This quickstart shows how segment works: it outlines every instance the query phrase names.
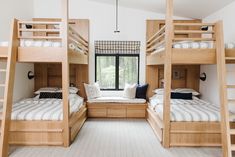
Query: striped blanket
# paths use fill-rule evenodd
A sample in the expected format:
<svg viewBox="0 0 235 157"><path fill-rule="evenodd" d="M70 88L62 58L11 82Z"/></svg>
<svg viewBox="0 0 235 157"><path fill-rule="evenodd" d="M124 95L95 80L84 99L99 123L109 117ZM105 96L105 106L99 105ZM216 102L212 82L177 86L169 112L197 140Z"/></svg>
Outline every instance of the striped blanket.
<svg viewBox="0 0 235 157"><path fill-rule="evenodd" d="M219 108L213 105L204 104L192 105L182 104L179 104L175 105L171 105L171 121L180 122L184 121L193 122L203 122L201 121L207 122L211 121L215 122L220 121L220 113ZM157 105L154 109L154 111L158 114L161 119L163 119L163 105Z"/></svg>
<svg viewBox="0 0 235 157"><path fill-rule="evenodd" d="M27 121L34 120L41 120L56 121L63 120L63 108L62 99L41 99L34 97L36 98L33 98L25 99L21 101L14 104L13 106L11 119L14 120L29 120ZM70 114L79 111L83 104L83 98L75 94L71 94L69 95L70 109ZM2 108L0 108L0 112L2 112Z"/></svg>
<svg viewBox="0 0 235 157"><path fill-rule="evenodd" d="M218 107L205 101L195 97L194 96L193 100L172 99L171 100L171 121L175 121L180 122L185 121L189 122L212 121L220 121L220 111ZM161 95L156 95L149 99L151 100L150 101L149 106L158 114L161 119L163 119L163 96Z"/></svg>

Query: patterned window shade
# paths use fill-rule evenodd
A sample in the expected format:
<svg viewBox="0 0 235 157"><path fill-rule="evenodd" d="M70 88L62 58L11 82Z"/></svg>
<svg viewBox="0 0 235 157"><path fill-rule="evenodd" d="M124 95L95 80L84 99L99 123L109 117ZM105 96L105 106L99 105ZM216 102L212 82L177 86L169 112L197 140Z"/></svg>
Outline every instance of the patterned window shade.
<svg viewBox="0 0 235 157"><path fill-rule="evenodd" d="M140 48L141 42L139 41L95 41L95 53L98 54L139 54L140 52Z"/></svg>

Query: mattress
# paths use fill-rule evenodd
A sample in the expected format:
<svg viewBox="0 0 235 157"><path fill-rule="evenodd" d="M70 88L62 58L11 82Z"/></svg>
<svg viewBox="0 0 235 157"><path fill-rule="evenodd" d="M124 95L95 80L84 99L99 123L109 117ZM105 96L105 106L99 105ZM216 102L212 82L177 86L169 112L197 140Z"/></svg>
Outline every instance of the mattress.
<svg viewBox="0 0 235 157"><path fill-rule="evenodd" d="M25 120L32 121L36 120L51 121L56 121L63 120L63 106L62 99L40 99L36 97L34 98L25 99L14 104L13 105L12 113L11 118L13 120ZM71 94L69 95L70 109L70 115L78 111L83 105L83 98L75 94ZM2 108L1 107L0 112L2 112Z"/></svg>
<svg viewBox="0 0 235 157"><path fill-rule="evenodd" d="M194 96L193 100L172 99L171 100L171 121L176 122L206 122L210 121L216 122L220 121L220 111L218 107L210 103L195 97ZM155 95L154 97L150 98L149 107L155 111L159 117L163 120L163 96L157 96Z"/></svg>
<svg viewBox="0 0 235 157"><path fill-rule="evenodd" d="M99 97L99 98L88 100L89 103L122 103L137 104L141 104L146 103L146 100L144 99L130 99L122 97Z"/></svg>
<svg viewBox="0 0 235 157"><path fill-rule="evenodd" d="M219 108L214 105L208 104L199 104L195 105L183 104L178 104L176 105L171 105L171 121L174 122L219 122L220 120L220 113ZM163 105L158 105L156 106L155 106L154 110L159 116L163 121Z"/></svg>

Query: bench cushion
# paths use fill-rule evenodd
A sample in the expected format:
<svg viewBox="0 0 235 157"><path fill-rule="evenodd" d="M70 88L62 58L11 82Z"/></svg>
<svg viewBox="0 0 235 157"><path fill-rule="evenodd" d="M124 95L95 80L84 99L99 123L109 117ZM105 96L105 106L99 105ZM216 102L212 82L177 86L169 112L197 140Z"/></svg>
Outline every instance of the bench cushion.
<svg viewBox="0 0 235 157"><path fill-rule="evenodd" d="M124 103L133 104L131 103L136 104L141 104L146 103L146 100L144 99L131 99L120 97L99 97L99 98L88 100L88 103Z"/></svg>

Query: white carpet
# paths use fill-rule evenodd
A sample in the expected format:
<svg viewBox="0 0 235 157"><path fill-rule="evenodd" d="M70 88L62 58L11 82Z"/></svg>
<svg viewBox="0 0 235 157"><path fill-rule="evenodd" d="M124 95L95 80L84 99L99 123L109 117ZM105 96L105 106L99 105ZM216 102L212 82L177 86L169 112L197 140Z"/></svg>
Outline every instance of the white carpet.
<svg viewBox="0 0 235 157"><path fill-rule="evenodd" d="M164 149L161 145L157 139L148 123L144 120L123 120L94 119L89 119L85 124L76 139L74 143L69 148L57 147L19 147L11 148L11 153L10 157L221 157L221 149L217 148L176 148Z"/></svg>

